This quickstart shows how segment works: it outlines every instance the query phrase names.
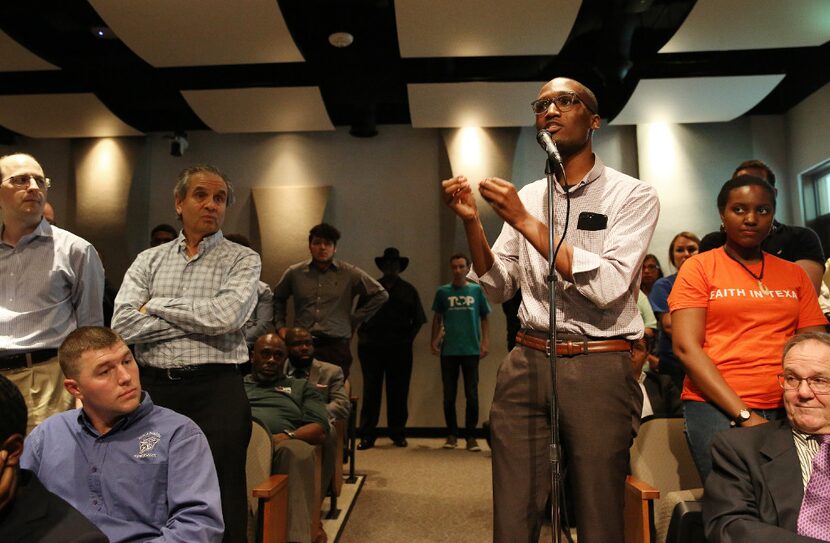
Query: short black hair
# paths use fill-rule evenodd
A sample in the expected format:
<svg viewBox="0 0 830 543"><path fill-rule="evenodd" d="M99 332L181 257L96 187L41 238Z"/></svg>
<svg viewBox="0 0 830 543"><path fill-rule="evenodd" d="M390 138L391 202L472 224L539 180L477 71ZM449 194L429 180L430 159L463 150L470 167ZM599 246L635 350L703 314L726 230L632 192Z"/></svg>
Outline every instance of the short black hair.
<svg viewBox="0 0 830 543"><path fill-rule="evenodd" d="M767 164L760 160L756 159L751 159L745 161L738 165L734 172L732 178L737 177L738 172L747 169L756 169L763 170L766 174L766 180L773 186L775 186L775 174Z"/></svg>
<svg viewBox="0 0 830 543"><path fill-rule="evenodd" d="M11 436L17 434L25 437L27 428L27 420L28 416L26 403L20 391L17 386L4 376L0 375L0 445L4 442Z"/></svg>
<svg viewBox="0 0 830 543"><path fill-rule="evenodd" d="M327 223L321 223L311 228L308 240L311 244L312 238L316 237L324 239L329 241L336 245L342 235L339 230L333 226Z"/></svg>
<svg viewBox="0 0 830 543"><path fill-rule="evenodd" d="M178 236L178 231L171 225L163 223L154 227L151 231L151 238L158 232L165 232L169 233L175 237Z"/></svg>
<svg viewBox="0 0 830 543"><path fill-rule="evenodd" d="M450 257L449 261L451 264L453 260L460 259L464 259L465 261L465 265L469 265L470 264L470 260L469 259L465 254L461 253L455 253Z"/></svg>
<svg viewBox="0 0 830 543"><path fill-rule="evenodd" d="M747 186L758 186L766 190L772 199L773 209L776 207L776 192L773 186L768 182L763 179L749 175L740 175L725 182L720 191L717 197L717 204L718 210L722 213L725 209L726 204L728 200L730 192L735 189Z"/></svg>

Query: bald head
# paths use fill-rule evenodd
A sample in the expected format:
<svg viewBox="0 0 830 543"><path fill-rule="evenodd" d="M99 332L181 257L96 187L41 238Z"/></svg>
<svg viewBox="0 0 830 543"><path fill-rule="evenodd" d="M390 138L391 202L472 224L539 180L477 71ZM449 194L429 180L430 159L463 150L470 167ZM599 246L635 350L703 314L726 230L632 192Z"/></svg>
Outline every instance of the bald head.
<svg viewBox="0 0 830 543"><path fill-rule="evenodd" d="M267 334L258 338L254 345L252 360L252 376L259 382L274 382L284 377L284 364L287 357L287 349L284 341L277 334Z"/></svg>
<svg viewBox="0 0 830 543"><path fill-rule="evenodd" d="M590 110L595 114L599 114L598 102L595 95L592 90L580 82L569 78L560 77L553 79L542 88L549 87L567 86L570 87Z"/></svg>

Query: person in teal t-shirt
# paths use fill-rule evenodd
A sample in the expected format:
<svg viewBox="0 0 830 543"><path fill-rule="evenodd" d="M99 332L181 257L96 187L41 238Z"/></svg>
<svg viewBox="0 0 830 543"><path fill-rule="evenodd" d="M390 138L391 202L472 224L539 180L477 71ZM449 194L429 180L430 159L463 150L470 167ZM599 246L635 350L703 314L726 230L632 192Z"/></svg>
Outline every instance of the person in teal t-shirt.
<svg viewBox="0 0 830 543"><path fill-rule="evenodd" d="M436 293L432 307L434 314L432 330L432 352L441 357L444 414L449 433L444 448L455 448L457 444L458 430L455 406L459 372L463 373L466 403L465 422L467 450L480 451L474 433L478 420L478 370L479 360L487 355L489 348L489 332L487 316L491 308L479 285L466 281L470 262L464 254L456 254L451 257L450 264L453 277L452 283L441 286Z"/></svg>

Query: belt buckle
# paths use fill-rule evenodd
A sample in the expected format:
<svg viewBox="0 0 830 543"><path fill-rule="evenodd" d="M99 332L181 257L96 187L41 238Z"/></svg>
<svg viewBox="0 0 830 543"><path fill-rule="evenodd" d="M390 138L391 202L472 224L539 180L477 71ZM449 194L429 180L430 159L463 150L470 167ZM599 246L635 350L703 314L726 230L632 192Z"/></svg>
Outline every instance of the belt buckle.
<svg viewBox="0 0 830 543"><path fill-rule="evenodd" d="M181 380L183 378L179 377L174 377L174 375L170 372L176 368L166 368L165 370L168 380L173 381Z"/></svg>
<svg viewBox="0 0 830 543"><path fill-rule="evenodd" d="M545 352L547 357L550 358L551 356L551 343L550 339L546 339L545 342Z"/></svg>

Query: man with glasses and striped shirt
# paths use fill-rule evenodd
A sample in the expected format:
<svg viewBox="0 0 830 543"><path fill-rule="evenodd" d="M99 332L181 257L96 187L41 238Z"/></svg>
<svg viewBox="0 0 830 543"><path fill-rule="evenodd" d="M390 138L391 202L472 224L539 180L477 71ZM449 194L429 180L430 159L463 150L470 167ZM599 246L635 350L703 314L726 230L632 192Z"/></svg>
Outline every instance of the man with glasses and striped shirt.
<svg viewBox="0 0 830 543"><path fill-rule="evenodd" d="M50 181L35 158L22 152L0 157L0 212L3 216L0 247L0 373L21 389L28 408L27 433L51 415L72 408L75 402L62 386L64 378L58 362L57 349L69 333L81 326L103 325L103 309L104 271L99 255L89 242L67 231L52 225L43 217Z"/></svg>

